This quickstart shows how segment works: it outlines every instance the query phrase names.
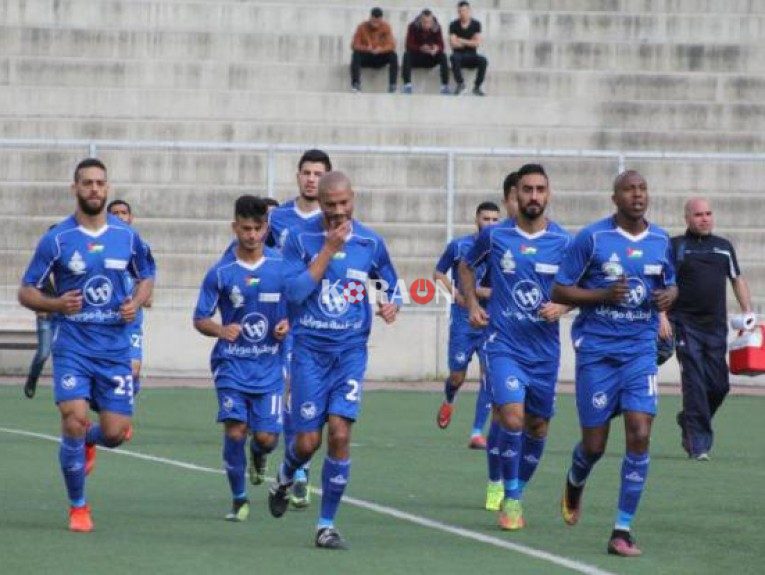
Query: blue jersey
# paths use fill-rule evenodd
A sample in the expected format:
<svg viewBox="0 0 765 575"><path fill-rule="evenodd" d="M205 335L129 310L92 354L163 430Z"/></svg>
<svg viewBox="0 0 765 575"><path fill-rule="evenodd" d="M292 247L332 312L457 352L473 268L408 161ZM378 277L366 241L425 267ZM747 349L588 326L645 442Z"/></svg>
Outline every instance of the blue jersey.
<svg viewBox="0 0 765 575"><path fill-rule="evenodd" d="M280 343L274 336L274 327L287 316L284 292L283 260L279 257L264 257L252 266L236 259L216 263L207 273L202 284L194 314L194 319L210 318L219 310L222 325L237 323L242 327L239 337L233 343L219 338L211 353L211 367L217 387L236 389L241 391L264 393L279 389L283 384Z"/></svg>
<svg viewBox="0 0 765 575"><path fill-rule="evenodd" d="M471 234L456 238L448 243L436 266L436 270L444 274L451 270L453 283L456 290L464 294L460 288L459 282L458 265L460 260L464 260L466 255L476 242L476 235ZM467 309L453 302L451 306L451 321L467 332L481 332L484 330L473 328L469 322L469 315ZM487 268L485 262L481 262L475 269L476 285L483 286Z"/></svg>
<svg viewBox="0 0 765 575"><path fill-rule="evenodd" d="M307 214L300 211L297 207L293 200L292 205L283 205L273 209L269 213L269 237L267 243L281 250L284 246L288 231L293 228L301 228L310 220L320 214L319 208Z"/></svg>
<svg viewBox="0 0 765 575"><path fill-rule="evenodd" d="M615 217L611 216L594 223L582 229L577 235L568 250L555 281L564 286L575 285L585 289L606 289L625 274L629 287L629 293L625 302L618 305L603 303L581 307L572 327L572 337L578 351L610 354L615 356L642 353L654 354L658 332L658 312L652 300L653 291L675 285L675 272L672 261L670 239L664 230L652 224L641 234L633 236L616 226Z"/></svg>
<svg viewBox="0 0 765 575"><path fill-rule="evenodd" d="M560 350L558 322L548 322L539 315L540 308L550 300L553 280L572 236L553 221L548 222L545 229L535 234L527 234L516 226L515 220L506 220L501 223L484 229L464 260L474 270L484 261L487 266L493 293L487 307L489 318L489 333L487 343L487 351L491 345L500 344L509 349L515 359L525 364L552 361L558 362Z"/></svg>
<svg viewBox="0 0 765 575"><path fill-rule="evenodd" d="M286 268L288 309L295 342L316 350L337 351L366 344L371 328L373 310L370 306L366 289L368 279L379 279L387 283L386 293L390 301L400 301L394 295L398 278L391 262L384 242L380 236L357 221L352 221L352 231L341 251L336 253L327 268L322 281L316 282L310 275L307 268L324 244L326 234L322 218L314 218L300 230L290 230L283 252Z"/></svg>
<svg viewBox="0 0 765 575"><path fill-rule="evenodd" d="M99 231L93 232L80 226L73 215L47 232L41 239L21 283L42 289L51 274L55 277L56 296L72 290L80 290L83 297L82 309L76 314L57 316L53 347L54 354L69 352L96 358L112 359L129 351L130 342L128 328L120 314L119 308L124 301L133 295L134 281L154 278L156 270L150 252L144 249L145 245L135 230L114 216L108 215L106 225Z"/></svg>
<svg viewBox="0 0 765 575"><path fill-rule="evenodd" d="M140 308L137 313L135 319L128 326L131 333L141 333L143 324L144 314L143 308ZM142 241L141 246L145 253L145 256L149 261L154 262L150 247L147 243ZM133 292L135 287L132 283L132 276L129 278L131 281L130 291Z"/></svg>

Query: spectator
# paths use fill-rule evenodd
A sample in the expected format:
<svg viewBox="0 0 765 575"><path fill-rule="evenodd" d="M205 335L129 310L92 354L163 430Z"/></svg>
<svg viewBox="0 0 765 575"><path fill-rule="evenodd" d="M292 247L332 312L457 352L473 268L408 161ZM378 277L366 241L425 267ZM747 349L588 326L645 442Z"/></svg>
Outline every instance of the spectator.
<svg viewBox="0 0 765 575"><path fill-rule="evenodd" d="M471 17L470 3L464 0L458 3L458 18L451 23L449 29L450 44L453 50L451 56L452 70L456 84L455 95L459 95L465 88L464 79L462 73L462 68L473 69L478 69L472 93L477 96L484 96L481 86L484 80L487 66L487 60L484 56L477 54L477 48L482 44L481 23Z"/></svg>
<svg viewBox="0 0 765 575"><path fill-rule="evenodd" d="M707 199L695 198L685 204L685 219L688 227L685 234L672 238L679 296L670 314L676 337L676 354L681 367L681 379L684 410L677 414L677 421L682 433L682 445L689 457L699 461L708 461L713 440L712 419L729 391L729 375L726 361L727 341L726 280L730 280L741 310L747 315L752 312L749 288L740 272L734 248L728 240L712 234L714 223L712 210Z"/></svg>
<svg viewBox="0 0 765 575"><path fill-rule="evenodd" d="M403 93L412 94L411 72L412 68L425 68L430 69L438 65L440 66L441 94L449 94L449 76L448 65L444 49L444 44L441 27L434 15L429 9L425 9L409 24L406 39L406 47L402 67Z"/></svg>
<svg viewBox="0 0 765 575"><path fill-rule="evenodd" d="M398 62L395 50L395 41L389 24L383 20L383 12L378 6L371 10L369 19L358 26L354 35L352 43L351 77L353 93L361 91L360 74L362 67L380 68L389 65L389 92L394 93L396 89L398 70Z"/></svg>

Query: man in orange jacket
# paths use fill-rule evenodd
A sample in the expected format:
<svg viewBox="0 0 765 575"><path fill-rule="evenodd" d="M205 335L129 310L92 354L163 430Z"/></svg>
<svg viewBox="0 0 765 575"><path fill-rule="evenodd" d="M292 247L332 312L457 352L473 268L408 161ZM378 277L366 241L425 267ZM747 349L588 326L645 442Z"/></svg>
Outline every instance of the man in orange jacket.
<svg viewBox="0 0 765 575"><path fill-rule="evenodd" d="M389 24L383 20L383 12L378 6L371 10L369 19L361 23L357 28L352 41L351 79L353 92L361 91L360 74L362 67L380 68L389 65L389 93L395 93L396 89L398 70L398 62L395 47L395 41Z"/></svg>

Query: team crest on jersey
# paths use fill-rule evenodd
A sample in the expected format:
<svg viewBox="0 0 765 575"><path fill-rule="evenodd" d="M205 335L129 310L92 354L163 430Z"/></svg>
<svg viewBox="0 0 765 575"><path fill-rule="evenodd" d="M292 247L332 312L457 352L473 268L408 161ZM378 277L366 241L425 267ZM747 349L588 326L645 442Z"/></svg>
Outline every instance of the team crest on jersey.
<svg viewBox="0 0 765 575"><path fill-rule="evenodd" d="M602 270L607 280L615 281L624 273L624 269L621 263L619 256L614 252L609 259L609 260L602 265Z"/></svg>
<svg viewBox="0 0 765 575"><path fill-rule="evenodd" d="M460 363L464 363L465 362L467 358L465 353L463 352L458 352L455 356L454 358L456 362Z"/></svg>
<svg viewBox="0 0 765 575"><path fill-rule="evenodd" d="M317 409L316 405L312 402L309 401L304 403L300 407L300 412L301 418L305 420L309 420L315 418L317 413Z"/></svg>
<svg viewBox="0 0 765 575"><path fill-rule="evenodd" d="M607 406L608 402L608 398L606 392L600 391L595 393L592 397L592 404L594 408L601 410Z"/></svg>
<svg viewBox="0 0 765 575"><path fill-rule="evenodd" d="M67 265L68 269L75 275L83 275L86 271L86 265L79 251L75 251Z"/></svg>
<svg viewBox="0 0 765 575"><path fill-rule="evenodd" d="M244 305L245 299L241 291L238 286L234 286L229 294L229 298L233 308L240 308Z"/></svg>
<svg viewBox="0 0 765 575"><path fill-rule="evenodd" d="M77 383L76 376L68 374L62 378L61 383L62 388L66 390L72 390L76 387Z"/></svg>
<svg viewBox="0 0 765 575"><path fill-rule="evenodd" d="M506 384L507 389L511 391L516 391L520 388L520 384L519 379L513 376L509 376L506 380L505 384Z"/></svg>
<svg viewBox="0 0 765 575"><path fill-rule="evenodd" d="M234 400L229 396L223 396L222 406L225 411L230 412L234 407Z"/></svg>
<svg viewBox="0 0 765 575"><path fill-rule="evenodd" d="M503 255L500 261L500 265L502 272L506 274L510 274L514 273L516 265L512 252L508 249Z"/></svg>

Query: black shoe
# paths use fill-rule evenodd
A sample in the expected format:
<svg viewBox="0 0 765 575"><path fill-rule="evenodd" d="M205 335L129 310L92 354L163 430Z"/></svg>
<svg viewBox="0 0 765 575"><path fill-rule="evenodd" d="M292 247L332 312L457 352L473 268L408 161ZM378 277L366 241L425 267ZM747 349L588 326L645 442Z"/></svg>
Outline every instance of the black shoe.
<svg viewBox="0 0 765 575"><path fill-rule="evenodd" d="M481 89L480 87L474 87L474 88L472 91L473 95L482 97L486 95Z"/></svg>
<svg viewBox="0 0 765 575"><path fill-rule="evenodd" d="M28 379L25 384L24 389L24 393L26 397L31 399L35 396L37 384L37 380L30 380Z"/></svg>
<svg viewBox="0 0 765 575"><path fill-rule="evenodd" d="M463 83L459 83L455 86L454 95L460 95L465 89L465 84Z"/></svg>
<svg viewBox="0 0 765 575"><path fill-rule="evenodd" d="M361 87L360 83L352 83L351 87L351 91L354 93L357 93L361 92Z"/></svg>
<svg viewBox="0 0 765 575"><path fill-rule="evenodd" d="M267 463L267 455L259 453L257 454L251 451L251 455L250 464L248 469L250 481L252 485L259 485L264 482L265 478Z"/></svg>
<svg viewBox="0 0 765 575"><path fill-rule="evenodd" d="M284 515L288 508L289 504L289 499L288 492L290 485L283 485L275 482L270 486L268 500L270 513L273 517L278 518Z"/></svg>
<svg viewBox="0 0 765 575"><path fill-rule="evenodd" d="M340 550L346 550L348 547L345 541L338 531L331 527L318 529L316 536L315 543L316 547L327 549Z"/></svg>
<svg viewBox="0 0 765 575"><path fill-rule="evenodd" d="M676 424L680 427L681 431L681 445L683 449L688 455L690 457L692 456L691 449L691 444L688 435L686 431L685 424L684 412L677 412L676 419Z"/></svg>

